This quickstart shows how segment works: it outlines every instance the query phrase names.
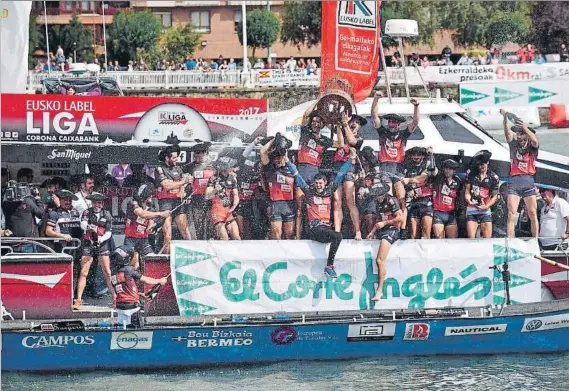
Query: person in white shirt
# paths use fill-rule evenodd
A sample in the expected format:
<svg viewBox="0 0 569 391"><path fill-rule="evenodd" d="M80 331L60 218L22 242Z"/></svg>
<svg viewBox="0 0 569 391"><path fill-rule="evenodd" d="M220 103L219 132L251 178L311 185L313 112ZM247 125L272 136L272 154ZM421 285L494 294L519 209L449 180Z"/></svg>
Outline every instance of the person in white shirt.
<svg viewBox="0 0 569 391"><path fill-rule="evenodd" d="M81 187L80 191L74 194L78 200L74 200L72 206L81 216L84 211L93 206L92 201L89 199L94 190L95 184L95 180L93 176L87 174L82 177L81 183Z"/></svg>
<svg viewBox="0 0 569 391"><path fill-rule="evenodd" d="M541 210L540 227L539 235L541 244L543 250L555 250L560 243L569 237L569 203L555 194L553 190L549 189L541 189L541 196L546 204Z"/></svg>

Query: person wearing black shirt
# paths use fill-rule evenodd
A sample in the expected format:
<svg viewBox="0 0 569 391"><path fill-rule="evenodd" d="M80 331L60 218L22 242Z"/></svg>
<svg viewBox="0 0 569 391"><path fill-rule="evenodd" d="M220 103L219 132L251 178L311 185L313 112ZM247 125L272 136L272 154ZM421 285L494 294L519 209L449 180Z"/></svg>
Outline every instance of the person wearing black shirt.
<svg viewBox="0 0 569 391"><path fill-rule="evenodd" d="M39 237L39 232L36 221L36 218L41 219L44 213L44 205L38 192L27 195L19 200L8 200L2 203L2 208L5 215L6 224L6 228L10 230L14 237Z"/></svg>
<svg viewBox="0 0 569 391"><path fill-rule="evenodd" d="M80 223L81 216L80 216L79 212L72 207L72 201L77 201L78 199L74 194L67 190L60 190L56 194L60 201L60 207L53 209L48 212L48 217L46 229L46 236L63 239L67 242L71 242L74 238L78 239L82 238L83 234ZM56 248L60 251L63 246L61 243L57 243Z"/></svg>

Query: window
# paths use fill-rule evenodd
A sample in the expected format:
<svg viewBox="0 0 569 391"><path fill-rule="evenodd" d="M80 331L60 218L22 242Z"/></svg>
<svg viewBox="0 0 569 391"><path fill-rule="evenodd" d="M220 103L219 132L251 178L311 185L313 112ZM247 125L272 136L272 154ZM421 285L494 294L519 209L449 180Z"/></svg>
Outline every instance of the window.
<svg viewBox="0 0 569 391"><path fill-rule="evenodd" d="M210 32L210 15L209 11L192 11L190 17L191 15L191 22L198 32Z"/></svg>
<svg viewBox="0 0 569 391"><path fill-rule="evenodd" d="M72 10L73 8L73 3L75 2L71 1L65 1L64 4L64 9L67 10Z"/></svg>
<svg viewBox="0 0 569 391"><path fill-rule="evenodd" d="M374 128L371 116L365 116L368 122L365 126L361 128L357 134L365 140L379 140L378 134L375 128ZM415 131L409 138L409 140L420 140L424 139L424 135L418 126Z"/></svg>
<svg viewBox="0 0 569 391"><path fill-rule="evenodd" d="M431 115L430 118L436 128L439 132L441 136L445 141L462 143L477 144L484 144L483 140L482 140L473 134L466 128L451 117L451 116L444 114L440 115Z"/></svg>
<svg viewBox="0 0 569 391"><path fill-rule="evenodd" d="M172 17L170 12L153 12L153 15L157 17L161 22L162 26L168 28L172 26Z"/></svg>

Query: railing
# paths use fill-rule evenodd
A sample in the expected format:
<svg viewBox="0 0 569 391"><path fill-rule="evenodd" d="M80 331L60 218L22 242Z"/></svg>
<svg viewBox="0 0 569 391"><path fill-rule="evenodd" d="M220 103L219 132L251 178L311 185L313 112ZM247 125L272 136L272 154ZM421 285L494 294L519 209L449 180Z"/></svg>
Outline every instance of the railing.
<svg viewBox="0 0 569 391"><path fill-rule="evenodd" d="M2 237L2 244L0 248L2 252L2 257L18 256L31 254L37 255L54 254L58 253L47 244L58 242L66 242L62 239L57 238L35 237L31 238L21 237ZM61 253L65 253L68 251L75 250L81 247L81 241L78 239L72 239L71 242L67 242L65 246L62 246ZM27 247L33 250L32 252L23 251Z"/></svg>

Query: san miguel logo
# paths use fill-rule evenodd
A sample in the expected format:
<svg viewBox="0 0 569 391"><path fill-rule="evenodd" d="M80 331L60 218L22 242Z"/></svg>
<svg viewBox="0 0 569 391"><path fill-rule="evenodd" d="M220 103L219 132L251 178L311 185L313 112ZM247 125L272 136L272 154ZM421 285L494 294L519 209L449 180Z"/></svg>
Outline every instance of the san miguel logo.
<svg viewBox="0 0 569 391"><path fill-rule="evenodd" d="M165 125L185 125L188 121L186 117L185 113L177 112L159 112L158 114L159 120L158 124Z"/></svg>
<svg viewBox="0 0 569 391"><path fill-rule="evenodd" d="M340 1L338 8L338 24L340 25L351 26L361 28L371 28L375 29L377 25L376 6L374 1L363 1L351 0L349 1Z"/></svg>

